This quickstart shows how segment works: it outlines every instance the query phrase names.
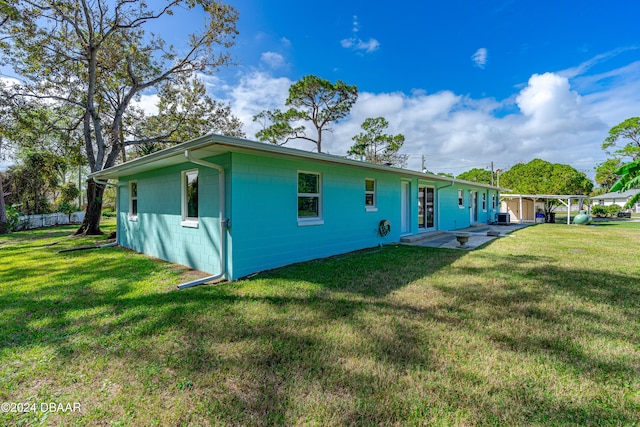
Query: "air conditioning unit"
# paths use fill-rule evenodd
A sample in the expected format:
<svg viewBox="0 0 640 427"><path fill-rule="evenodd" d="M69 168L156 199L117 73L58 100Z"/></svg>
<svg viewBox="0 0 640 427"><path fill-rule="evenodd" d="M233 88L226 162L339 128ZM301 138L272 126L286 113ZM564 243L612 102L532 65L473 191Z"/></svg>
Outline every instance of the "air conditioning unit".
<svg viewBox="0 0 640 427"><path fill-rule="evenodd" d="M509 225L510 223L510 214L508 213L497 213L496 216L496 220L497 224L502 225Z"/></svg>

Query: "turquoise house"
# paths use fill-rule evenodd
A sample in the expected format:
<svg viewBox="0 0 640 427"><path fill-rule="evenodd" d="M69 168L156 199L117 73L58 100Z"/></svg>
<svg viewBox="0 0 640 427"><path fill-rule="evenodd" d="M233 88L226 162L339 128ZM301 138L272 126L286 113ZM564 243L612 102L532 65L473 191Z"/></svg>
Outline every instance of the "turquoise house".
<svg viewBox="0 0 640 427"><path fill-rule="evenodd" d="M298 262L399 241L403 236L469 227L473 223L493 223L498 208L499 188L456 179L258 142L216 135L208 135L93 174L91 178L112 183L117 186L117 243L133 250L209 273L216 277L235 280L256 272Z"/></svg>

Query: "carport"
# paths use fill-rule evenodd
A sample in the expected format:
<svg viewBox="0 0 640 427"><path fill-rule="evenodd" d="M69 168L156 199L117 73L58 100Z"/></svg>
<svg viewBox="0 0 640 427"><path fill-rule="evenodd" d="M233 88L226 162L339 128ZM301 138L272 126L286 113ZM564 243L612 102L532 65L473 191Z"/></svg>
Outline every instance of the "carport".
<svg viewBox="0 0 640 427"><path fill-rule="evenodd" d="M549 200L557 200L562 204L567 207L567 224L570 224L571 200L577 200L579 206L583 206L584 200L589 198L589 196L581 195L555 195L533 194L501 194L500 197L507 207L506 211L510 214L511 222L516 222L521 224L526 223L535 223L536 207L536 201L544 201L546 211L547 210ZM510 209L514 207L515 204L516 209Z"/></svg>

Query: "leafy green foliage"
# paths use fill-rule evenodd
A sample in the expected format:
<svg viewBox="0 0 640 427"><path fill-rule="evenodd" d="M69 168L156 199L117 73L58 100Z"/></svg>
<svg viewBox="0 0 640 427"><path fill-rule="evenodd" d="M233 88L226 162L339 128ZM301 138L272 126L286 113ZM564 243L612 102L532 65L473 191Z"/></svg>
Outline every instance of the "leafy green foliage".
<svg viewBox="0 0 640 427"><path fill-rule="evenodd" d="M492 175L491 171L484 169L474 168L470 170L460 174L455 178L459 179L475 182L486 184L492 184Z"/></svg>
<svg viewBox="0 0 640 427"><path fill-rule="evenodd" d="M611 188L611 191L619 191L621 192L633 189L640 188L640 158L632 162L625 164L615 171L614 174L619 176L619 178ZM640 202L640 192L627 201L625 208L630 208L636 203Z"/></svg>
<svg viewBox="0 0 640 427"><path fill-rule="evenodd" d="M67 166L64 159L48 152L27 152L22 154L20 161L9 169L7 173L9 190L8 201L13 204L20 204L23 211L29 214L51 213L52 208L50 202L57 193L60 177Z"/></svg>
<svg viewBox="0 0 640 427"><path fill-rule="evenodd" d="M365 161L378 164L389 163L396 166L403 167L406 163L408 156L399 154L398 151L402 148L405 138L403 134L389 135L383 132L389 127L388 121L383 117L377 117L375 118L367 118L361 125L361 129L365 130L351 139L356 143L349 149L348 154L355 157L364 157Z"/></svg>
<svg viewBox="0 0 640 427"><path fill-rule="evenodd" d="M16 206L10 205L12 206L6 206L5 214L6 216L6 220L0 223L0 234L5 234L12 231L15 231L20 223L19 218L21 213Z"/></svg>
<svg viewBox="0 0 640 427"><path fill-rule="evenodd" d="M347 116L357 99L358 93L357 87L349 85L339 80L335 83L320 78L314 75L307 75L289 88L289 95L284 105L291 107L283 112L278 109L271 111L264 111L255 116L253 120L261 123L264 128L255 134L259 141L282 145L293 139L303 139L314 143L318 152L322 152L322 132L328 130L329 125ZM317 132L315 137L307 135L303 122L311 122Z"/></svg>
<svg viewBox="0 0 640 427"><path fill-rule="evenodd" d="M611 148L617 148L613 153L622 157L631 157L633 161L640 159L640 117L632 117L627 119L610 129L609 134L602 144L602 149L607 150ZM619 140L627 140L623 148L619 148L617 144Z"/></svg>
<svg viewBox="0 0 640 427"><path fill-rule="evenodd" d="M616 204L612 204L608 206L606 206L606 212L608 216L615 217L622 209L622 207L620 205Z"/></svg>
<svg viewBox="0 0 640 427"><path fill-rule="evenodd" d="M60 194L57 201L59 203L70 203L76 200L80 194L80 190L77 187L75 183L71 182L67 182L62 186L60 188Z"/></svg>
<svg viewBox="0 0 640 427"><path fill-rule="evenodd" d="M623 209L620 205L616 204L612 204L607 206L598 204L591 207L591 215L598 217L615 217Z"/></svg>
<svg viewBox="0 0 640 427"><path fill-rule="evenodd" d="M591 214L596 217L606 217L607 215L607 210L605 206L604 205L596 204L591 207Z"/></svg>
<svg viewBox="0 0 640 427"><path fill-rule="evenodd" d="M553 164L540 159L535 159L525 164L517 164L500 176L501 186L511 189L514 193L527 194L588 195L593 188L593 184L584 173L579 171L568 165L557 163Z"/></svg>
<svg viewBox="0 0 640 427"><path fill-rule="evenodd" d="M229 50L237 33L235 24L239 14L234 8L214 0L169 0L163 5L147 2L134 2L127 0L98 0L91 2L79 2L72 0L16 0L12 6L21 19L9 19L0 26L0 37L5 43L1 60L15 69L28 84L20 90L19 95L42 97L66 110L74 131L79 130L80 138L74 138L77 147L83 150L92 173L113 166L124 149L126 139L124 130L133 100L146 90L159 87L164 82L190 76L197 72L211 71L231 63ZM188 47L179 51L156 34L146 33L146 29L155 22L172 14L177 7L186 10L198 8L204 12L204 25L185 37ZM87 213L78 233L99 234L101 203L104 187L89 181L87 188Z"/></svg>
<svg viewBox="0 0 640 427"><path fill-rule="evenodd" d="M69 216L69 221L71 221L71 214L78 211L79 208L74 202L78 197L80 195L80 191L77 187L74 182L68 182L60 187L60 194L57 200L56 199L57 205L56 211L64 213Z"/></svg>
<svg viewBox="0 0 640 427"><path fill-rule="evenodd" d="M157 106L159 111L157 115L147 117L143 115L137 118L133 124L133 133L130 140L125 142L125 146L134 145L139 155L146 155L178 142L184 142L209 133L215 133L229 136L244 137L242 129L242 122L232 114L230 106L212 99L208 94L203 80L196 78L188 78L183 76L175 81L168 81L163 83L158 91L159 102Z"/></svg>
<svg viewBox="0 0 640 427"><path fill-rule="evenodd" d="M603 192L608 192L613 185L618 179L614 172L622 166L622 161L618 158L609 159L602 163L597 165L595 171L595 179L596 183L602 187L605 191Z"/></svg>

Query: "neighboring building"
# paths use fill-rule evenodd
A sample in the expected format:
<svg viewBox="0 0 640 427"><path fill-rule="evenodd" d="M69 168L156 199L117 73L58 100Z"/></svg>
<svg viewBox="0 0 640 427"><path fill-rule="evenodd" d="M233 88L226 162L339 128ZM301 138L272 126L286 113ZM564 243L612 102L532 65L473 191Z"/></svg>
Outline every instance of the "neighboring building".
<svg viewBox="0 0 640 427"><path fill-rule="evenodd" d="M401 237L434 231L464 228L471 224L492 222L498 209L499 188L476 183L268 144L215 135L208 135L90 175L97 180L117 180L117 242L127 248L232 280L260 271L298 262L399 241Z"/></svg>
<svg viewBox="0 0 640 427"><path fill-rule="evenodd" d="M607 206L614 204L624 207L629 199L639 193L640 193L640 189L633 190L629 190L624 192L613 192L604 194L597 196L591 197L592 203ZM640 213L640 203L636 203L630 210L634 213Z"/></svg>

